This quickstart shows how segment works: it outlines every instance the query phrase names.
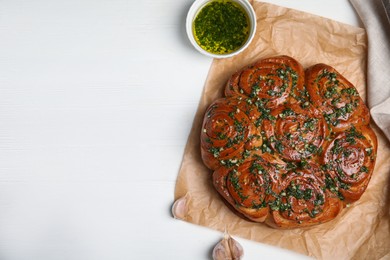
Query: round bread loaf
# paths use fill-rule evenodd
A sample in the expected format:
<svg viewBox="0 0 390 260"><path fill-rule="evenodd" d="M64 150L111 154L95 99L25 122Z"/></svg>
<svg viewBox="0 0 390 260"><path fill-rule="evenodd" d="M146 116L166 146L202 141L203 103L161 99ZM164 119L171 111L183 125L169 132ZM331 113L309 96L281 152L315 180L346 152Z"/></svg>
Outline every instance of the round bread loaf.
<svg viewBox="0 0 390 260"><path fill-rule="evenodd" d="M366 189L374 169L377 150L377 137L369 125L370 118L369 111L353 85L332 67L324 64L316 64L305 71L299 62L289 56L279 56L261 60L232 75L225 89L225 97L217 100L209 106L204 117L201 135L201 153L204 164L213 171L213 184L222 197L243 217L256 222L263 222L275 228L293 228L310 226L326 222L335 218L345 206L359 199Z"/></svg>

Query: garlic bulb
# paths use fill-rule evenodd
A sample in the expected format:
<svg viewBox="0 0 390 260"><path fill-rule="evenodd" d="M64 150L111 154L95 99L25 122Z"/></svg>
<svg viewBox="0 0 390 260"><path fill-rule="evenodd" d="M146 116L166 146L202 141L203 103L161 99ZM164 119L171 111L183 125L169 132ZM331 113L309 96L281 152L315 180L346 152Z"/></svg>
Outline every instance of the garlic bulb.
<svg viewBox="0 0 390 260"><path fill-rule="evenodd" d="M180 198L175 201L172 207L171 211L174 218L184 220L186 217L188 208L187 207L187 200L188 196L187 195L185 196Z"/></svg>
<svg viewBox="0 0 390 260"><path fill-rule="evenodd" d="M225 231L224 238L214 247L212 256L214 260L240 260L243 255L243 249L241 245L235 240Z"/></svg>

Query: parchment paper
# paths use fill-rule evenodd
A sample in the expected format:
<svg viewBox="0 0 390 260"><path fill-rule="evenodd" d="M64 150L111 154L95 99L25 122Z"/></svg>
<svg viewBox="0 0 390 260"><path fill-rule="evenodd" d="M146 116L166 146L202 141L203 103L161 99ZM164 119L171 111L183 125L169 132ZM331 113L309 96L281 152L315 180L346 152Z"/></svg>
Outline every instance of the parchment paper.
<svg viewBox="0 0 390 260"><path fill-rule="evenodd" d="M255 38L247 50L233 58L213 61L205 84L204 89L185 151L175 190L175 199L187 195L189 199L187 203L188 209L185 221L222 231L226 228L232 235L292 250L319 259L377 259L390 257L390 214L389 210L390 200L389 188L390 156L390 145L376 126L372 125L377 134L379 143L376 166L368 188L359 201L344 209L336 219L324 224L304 229L282 230L273 229L261 223L250 222L239 217L228 208L213 187L211 181L212 171L205 167L200 156L200 139L201 125L204 113L209 104L222 95L223 89L228 79L234 72L259 59L279 55L289 55L300 61L305 68L318 63L325 63L334 67L356 86L365 101L367 40L365 30L306 13L265 3L254 1L253 5L257 15L257 30Z"/></svg>

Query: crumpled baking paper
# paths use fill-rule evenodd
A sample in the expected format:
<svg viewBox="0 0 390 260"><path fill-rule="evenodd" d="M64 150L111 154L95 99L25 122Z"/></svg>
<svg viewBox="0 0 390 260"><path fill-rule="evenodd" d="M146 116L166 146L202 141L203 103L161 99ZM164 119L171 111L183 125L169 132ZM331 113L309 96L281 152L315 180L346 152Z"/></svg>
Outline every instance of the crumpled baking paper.
<svg viewBox="0 0 390 260"><path fill-rule="evenodd" d="M342 211L336 219L320 225L303 229L279 230L268 227L264 224L251 222L241 218L228 208L212 185L212 172L203 164L200 154L200 141L201 125L206 108L216 99L223 96L223 89L229 77L235 72L245 66L263 58L280 55L288 55L300 61L305 68L318 63L325 63L331 65L355 85L364 101L366 97L366 72L367 38L365 30L307 13L270 4L254 1L253 6L257 15L257 32L249 48L237 56L228 59L214 60L211 66L186 147L175 190L175 199L188 195L186 221L221 231L226 230L232 235L284 248L319 259L378 259L390 257L390 203L389 180L390 164L390 144L374 124L372 125L378 137L378 149L376 166L368 187L361 199Z"/></svg>

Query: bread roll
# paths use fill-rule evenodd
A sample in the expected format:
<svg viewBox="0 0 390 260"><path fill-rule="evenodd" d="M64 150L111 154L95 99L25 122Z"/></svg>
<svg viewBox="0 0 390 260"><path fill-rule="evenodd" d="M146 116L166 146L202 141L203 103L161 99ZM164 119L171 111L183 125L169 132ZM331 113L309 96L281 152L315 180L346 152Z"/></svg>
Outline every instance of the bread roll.
<svg viewBox="0 0 390 260"><path fill-rule="evenodd" d="M251 221L264 223L272 227L285 229L311 226L329 221L335 218L345 206L358 200L366 189L374 170L377 148L377 140L375 134L369 125L370 117L369 112L354 86L331 66L323 64L317 64L304 71L299 62L289 56L279 56L261 60L232 75L225 88L226 97L216 100L206 111L203 122L201 136L201 153L204 164L213 171L212 183L223 199L241 216Z"/></svg>

